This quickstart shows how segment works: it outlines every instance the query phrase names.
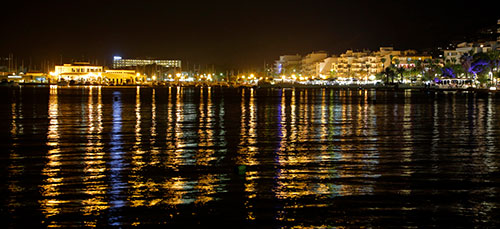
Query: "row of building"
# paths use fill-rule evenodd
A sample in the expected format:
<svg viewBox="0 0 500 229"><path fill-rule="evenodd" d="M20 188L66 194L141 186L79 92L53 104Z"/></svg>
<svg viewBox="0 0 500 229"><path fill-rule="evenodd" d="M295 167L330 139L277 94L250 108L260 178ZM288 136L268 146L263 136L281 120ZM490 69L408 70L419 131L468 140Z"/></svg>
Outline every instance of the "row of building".
<svg viewBox="0 0 500 229"><path fill-rule="evenodd" d="M55 66L55 71L50 73L49 79L51 82L72 81L82 83L105 83L122 85L123 84L139 84L146 83L158 80L166 80L170 75L171 79L181 68L181 60L166 60L144 59L125 59L119 56L115 56L113 59L113 69L107 69L103 66L99 66L91 65L87 62L77 62L70 64L59 65Z"/></svg>
<svg viewBox="0 0 500 229"><path fill-rule="evenodd" d="M367 78L383 71L385 67L396 64L400 67L408 68L415 67L417 61L425 61L433 58L429 55L418 55L416 51L412 50L400 51L390 47L382 47L377 51L371 51L367 50L359 51L348 50L343 54L336 56L330 56L324 51L310 53L303 57L297 54L280 56L280 59L275 62L275 74L283 78L295 78L299 75L307 79L323 79L335 77L353 78L362 79Z"/></svg>
<svg viewBox="0 0 500 229"><path fill-rule="evenodd" d="M113 68L109 69L103 66L98 65L94 65L89 62L75 62L68 64L56 65L53 70L48 74L37 72L30 72L15 74L8 74L0 75L3 81L11 81L29 83L47 83L66 82L85 83L108 84L122 85L127 84L144 84L159 80L165 80L176 77L180 71L181 65L181 60L166 60L144 59L126 59L116 56L113 59Z"/></svg>
<svg viewBox="0 0 500 229"><path fill-rule="evenodd" d="M300 76L304 79L350 78L365 79L372 77L381 72L388 66L395 66L401 68L414 68L419 62L424 64L430 62L433 58L431 55L419 54L414 50L396 50L392 47L382 47L376 51L364 50L360 51L348 50L342 54L329 56L325 51L313 52L303 56L298 54L280 56L279 60L275 60L274 69L275 76L282 79L295 79ZM498 35L497 40L491 41L469 42L464 42L457 45L454 49L444 50L442 55L436 57L441 64L459 64L462 56L478 53L485 53L494 50L500 50L500 20L498 20Z"/></svg>

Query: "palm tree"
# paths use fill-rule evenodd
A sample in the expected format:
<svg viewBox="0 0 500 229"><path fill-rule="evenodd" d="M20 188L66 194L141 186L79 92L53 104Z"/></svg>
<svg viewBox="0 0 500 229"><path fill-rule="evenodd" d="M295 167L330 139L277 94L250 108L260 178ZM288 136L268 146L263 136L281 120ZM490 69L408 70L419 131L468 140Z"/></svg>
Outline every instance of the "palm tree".
<svg viewBox="0 0 500 229"><path fill-rule="evenodd" d="M469 74L471 70L473 60L473 56L467 53L462 56L461 56L460 60L461 64L466 76L466 78L469 78Z"/></svg>
<svg viewBox="0 0 500 229"><path fill-rule="evenodd" d="M500 51L495 50L487 53L489 61L490 61L490 67L492 70L492 72L497 73L500 71Z"/></svg>
<svg viewBox="0 0 500 229"><path fill-rule="evenodd" d="M371 65L370 64L366 64L365 67L366 67L367 77L366 75L367 79L368 79L370 71L369 73L369 69Z"/></svg>
<svg viewBox="0 0 500 229"><path fill-rule="evenodd" d="M348 76L351 77L351 64L347 64L348 70Z"/></svg>
<svg viewBox="0 0 500 229"><path fill-rule="evenodd" d="M385 77L386 81L386 85L387 84L389 83L389 79L391 79L391 83L394 83L394 72L392 68L391 67L387 67L387 69L386 67L382 73L387 77Z"/></svg>
<svg viewBox="0 0 500 229"><path fill-rule="evenodd" d="M401 60L397 59L395 61L396 68L396 72L400 75L400 81L402 82L404 77L403 74L405 71L405 69L404 68L400 66L400 61Z"/></svg>
<svg viewBox="0 0 500 229"><path fill-rule="evenodd" d="M386 58L381 58L382 67L383 71L382 69L383 72L385 70L385 66Z"/></svg>
<svg viewBox="0 0 500 229"><path fill-rule="evenodd" d="M452 64L456 64L457 60L455 57L452 57L451 60Z"/></svg>

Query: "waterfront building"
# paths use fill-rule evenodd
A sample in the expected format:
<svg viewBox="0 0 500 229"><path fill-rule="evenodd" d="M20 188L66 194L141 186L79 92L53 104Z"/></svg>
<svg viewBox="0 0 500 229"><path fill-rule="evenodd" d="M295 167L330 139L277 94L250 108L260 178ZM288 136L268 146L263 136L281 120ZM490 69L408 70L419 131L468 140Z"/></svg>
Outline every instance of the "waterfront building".
<svg viewBox="0 0 500 229"><path fill-rule="evenodd" d="M298 54L294 55L286 55L280 56L279 60L275 61L275 68L274 70L276 75L280 76L283 75L289 75L297 73L300 71L301 67L302 56Z"/></svg>
<svg viewBox="0 0 500 229"><path fill-rule="evenodd" d="M397 64L396 68L397 67L402 68L412 68L416 67L417 63L419 62L423 64L426 60L432 60L432 56L422 55L418 55L416 51L414 50L405 50L407 51L403 51L401 56L395 56L392 61L393 61L393 64Z"/></svg>
<svg viewBox="0 0 500 229"><path fill-rule="evenodd" d="M413 68L417 66L418 62L423 63L427 60L433 57L425 55L419 55L416 51L412 50L401 51L396 50L392 47L381 47L376 51L364 50L360 51L348 50L344 53L338 56L334 56L328 57L326 52L314 52L307 55L298 62L300 55L290 56L281 56L279 61L276 61L276 73L289 79L299 80L318 79L343 78L362 80L371 80L375 79L376 75L384 71L384 69L390 66L394 66L402 68ZM293 75L296 71L290 72L288 66L294 66L294 68L300 68L300 77L297 73L294 78Z"/></svg>
<svg viewBox="0 0 500 229"><path fill-rule="evenodd" d="M76 62L72 64L56 65L55 67L55 71L51 73L51 78L50 76L51 81L62 81L60 80L69 81L79 81L83 82L92 81L102 81L103 66L90 65L88 62Z"/></svg>
<svg viewBox="0 0 500 229"><path fill-rule="evenodd" d="M497 22L498 27L497 30L497 42L500 43L500 18ZM500 50L500 47L497 47L497 50Z"/></svg>
<svg viewBox="0 0 500 229"><path fill-rule="evenodd" d="M473 55L479 53L484 53L489 52L495 50L500 50L500 41L485 41L483 42L463 42L457 45L456 49L452 50L444 50L444 59L445 63L459 64L462 56L467 55Z"/></svg>
<svg viewBox="0 0 500 229"><path fill-rule="evenodd" d="M147 81L144 75L137 74L135 70L124 70L114 69L110 70L106 69L102 66L91 65L87 62L76 62L72 64L57 65L54 72L51 72L49 78L51 82L72 81L82 83L99 83L122 84L131 84L144 83Z"/></svg>
<svg viewBox="0 0 500 229"><path fill-rule="evenodd" d="M314 52L307 54L303 59L302 57L301 64L302 70L301 72L303 76L309 78L313 79L319 77L319 72L317 71L319 68L320 63L324 61L328 56L327 52L322 51L318 51L320 52Z"/></svg>
<svg viewBox="0 0 500 229"><path fill-rule="evenodd" d="M349 78L361 78L367 75L370 68L371 68L370 57L371 52L367 50L359 51L347 50L346 52L340 55L332 65L333 72L334 72L336 77Z"/></svg>
<svg viewBox="0 0 500 229"><path fill-rule="evenodd" d="M132 84L145 83L147 80L145 76L140 74L137 74L135 70L124 70L108 69L106 70L105 70L103 74L102 73L104 79L108 82L114 84Z"/></svg>
<svg viewBox="0 0 500 229"><path fill-rule="evenodd" d="M445 63L458 64L460 63L460 59L463 54L456 50L443 50L443 54Z"/></svg>
<svg viewBox="0 0 500 229"><path fill-rule="evenodd" d="M338 61L338 57L334 56L332 56L325 59L321 62L317 64L317 68L316 70L317 76L318 74L321 79L326 79L331 78L334 76L333 69L333 64L337 62Z"/></svg>
<svg viewBox="0 0 500 229"><path fill-rule="evenodd" d="M375 61L381 64L377 65L377 68L376 73L381 72L387 67L391 66L391 64L393 64L395 58L402 55L402 51L396 50L395 51L393 47L380 47L378 51L377 51L372 54L376 59Z"/></svg>
<svg viewBox="0 0 500 229"><path fill-rule="evenodd" d="M162 66L168 68L181 68L181 60L166 60L144 59L123 59L123 58L119 56L115 56L113 59L113 68L117 69L141 66L151 65L156 64L154 65Z"/></svg>

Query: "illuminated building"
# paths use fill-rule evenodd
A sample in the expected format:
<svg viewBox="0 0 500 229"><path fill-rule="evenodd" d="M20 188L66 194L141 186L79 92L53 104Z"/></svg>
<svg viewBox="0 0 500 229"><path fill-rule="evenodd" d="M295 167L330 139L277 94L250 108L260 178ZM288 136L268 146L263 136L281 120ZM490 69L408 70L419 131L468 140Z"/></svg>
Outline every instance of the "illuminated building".
<svg viewBox="0 0 500 229"><path fill-rule="evenodd" d="M333 63L337 62L338 57L333 56L325 59L321 62L316 65L316 75L319 75L321 79L325 79L330 78L333 76Z"/></svg>
<svg viewBox="0 0 500 229"><path fill-rule="evenodd" d="M308 54L303 58L301 62L302 66L302 74L307 77L311 77L315 78L319 75L317 71L316 72L317 67L317 63L318 64L324 61L328 56L327 52L321 51L319 52L313 52L309 54Z"/></svg>
<svg viewBox="0 0 500 229"><path fill-rule="evenodd" d="M426 60L433 58L431 56L417 55L417 52L413 50L401 51L395 50L391 47L382 47L377 51L373 52L368 50L365 50L358 52L352 50L348 50L333 61L331 61L331 66L330 71L337 77L364 79L367 77L373 76L383 71L385 68L397 63L399 67L408 68L412 68L416 66L417 61L421 61L422 63ZM328 66L323 67L328 71ZM325 70L321 73L324 74Z"/></svg>
<svg viewBox="0 0 500 229"><path fill-rule="evenodd" d="M102 77L103 67L101 66L90 65L88 62L76 62L72 64L56 65L55 67L55 71L50 74L52 77L50 79L60 81L62 80L67 81L101 81Z"/></svg>
<svg viewBox="0 0 500 229"><path fill-rule="evenodd" d="M361 52L357 52L352 50L347 50L346 52L340 55L336 62L334 62L332 68L338 77L355 78L359 78L362 73L365 69L369 59L370 52L366 50Z"/></svg>
<svg viewBox="0 0 500 229"><path fill-rule="evenodd" d="M286 55L280 56L280 59L275 62L275 73L278 75L286 74L287 75L292 74L296 72L299 72L301 64L302 57L300 55L296 54L297 55Z"/></svg>
<svg viewBox="0 0 500 229"><path fill-rule="evenodd" d="M497 29L497 33L498 37L497 38L497 42L500 43L500 18L497 23L498 27ZM500 47L497 47L497 50L500 50Z"/></svg>
<svg viewBox="0 0 500 229"><path fill-rule="evenodd" d="M459 64L460 62L461 57L467 54L471 53L473 54L490 52L491 51L500 49L500 42L494 41L488 41L484 42L463 42L457 45L456 49L452 50L444 50L444 57L445 63L450 63Z"/></svg>
<svg viewBox="0 0 500 229"><path fill-rule="evenodd" d="M151 65L155 64L161 66L169 68L181 68L181 60L164 60L142 59L123 59L122 57L118 56L114 56L113 61L113 68L117 69L120 68L135 67L140 66Z"/></svg>
<svg viewBox="0 0 500 229"><path fill-rule="evenodd" d="M134 84L144 82L146 82L146 79L144 75L137 74L135 70L118 70L115 69L111 70L107 70L102 74L105 79L109 82L115 84Z"/></svg>
<svg viewBox="0 0 500 229"><path fill-rule="evenodd" d="M55 71L50 73L50 78L52 82L67 81L72 81L80 83L100 83L123 84L133 84L147 82L144 76L140 74L137 74L135 70L120 70L116 69L110 70L105 70L103 66L90 65L88 62L76 62L72 64L59 65L55 66Z"/></svg>
<svg viewBox="0 0 500 229"><path fill-rule="evenodd" d="M418 55L416 51L412 50L403 51L401 56L397 56L393 58L393 63L396 64L396 60L399 62L397 67L404 68L412 68L416 67L417 62L425 63L423 62L427 60L432 60L431 56L422 55Z"/></svg>

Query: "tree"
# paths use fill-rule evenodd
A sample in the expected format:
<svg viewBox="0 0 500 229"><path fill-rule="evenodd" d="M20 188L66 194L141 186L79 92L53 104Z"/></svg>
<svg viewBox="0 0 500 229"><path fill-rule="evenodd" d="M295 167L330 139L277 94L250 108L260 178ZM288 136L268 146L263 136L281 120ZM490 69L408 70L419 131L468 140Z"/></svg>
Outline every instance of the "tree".
<svg viewBox="0 0 500 229"><path fill-rule="evenodd" d="M453 58L452 56L451 61L453 65L457 64L457 60L454 56Z"/></svg>
<svg viewBox="0 0 500 229"><path fill-rule="evenodd" d="M330 78L334 79L335 78L337 77L337 72L333 69L331 69L330 74Z"/></svg>
<svg viewBox="0 0 500 229"><path fill-rule="evenodd" d="M392 84L393 82L394 84L394 79L395 73L393 69L394 68L388 67L381 73L384 75L385 75L386 84L388 84L390 80Z"/></svg>
<svg viewBox="0 0 500 229"><path fill-rule="evenodd" d="M487 55L490 62L490 67L492 71L493 75L497 75L500 71L500 51L494 50L489 52L488 51Z"/></svg>
<svg viewBox="0 0 500 229"><path fill-rule="evenodd" d="M369 70L369 69L371 65L369 64L367 64L365 65L366 69L366 73L367 73L366 77L368 78L370 73Z"/></svg>
<svg viewBox="0 0 500 229"><path fill-rule="evenodd" d="M400 77L400 80L402 83L404 76L403 74L405 73L406 69L400 66L400 61L401 60L397 59L395 61L396 68L395 66L396 70L397 74L398 73Z"/></svg>
<svg viewBox="0 0 500 229"><path fill-rule="evenodd" d="M425 66L424 67L424 71L422 76L422 80L425 81L430 81L435 79L437 74L439 74L441 73L441 69L437 62L431 59L428 59L424 61Z"/></svg>
<svg viewBox="0 0 500 229"><path fill-rule="evenodd" d="M465 53L465 54L461 56L460 61L462 67L466 76L466 78L469 78L469 73L471 73L471 69L473 60L473 56L470 54L469 53Z"/></svg>
<svg viewBox="0 0 500 229"><path fill-rule="evenodd" d="M352 77L351 72L351 64L347 64L348 70L348 76L351 77Z"/></svg>

